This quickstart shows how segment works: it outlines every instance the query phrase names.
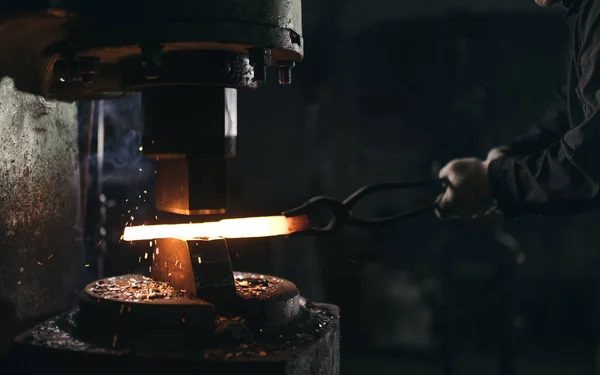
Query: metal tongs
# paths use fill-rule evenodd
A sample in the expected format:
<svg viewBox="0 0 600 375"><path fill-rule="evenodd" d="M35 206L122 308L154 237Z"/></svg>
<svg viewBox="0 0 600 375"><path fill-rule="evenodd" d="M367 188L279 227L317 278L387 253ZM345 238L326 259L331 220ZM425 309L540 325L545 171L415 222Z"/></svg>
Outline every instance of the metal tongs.
<svg viewBox="0 0 600 375"><path fill-rule="evenodd" d="M417 182L391 183L383 183L364 186L353 193L344 200L340 201L326 196L320 196L311 198L303 204L293 209L283 212L283 216L290 217L302 215L309 216L324 208L330 211L332 218L326 225L320 227L310 224L308 228L296 233L302 235L312 235L329 233L337 230L342 226L346 225L364 228L372 228L410 218L414 217L426 212L432 211L437 208L438 204L436 200L426 205L406 211L387 217L367 220L358 218L353 215L352 210L361 200L367 196L384 191L395 190L402 190L437 185L444 189L448 186L448 179L437 179Z"/></svg>

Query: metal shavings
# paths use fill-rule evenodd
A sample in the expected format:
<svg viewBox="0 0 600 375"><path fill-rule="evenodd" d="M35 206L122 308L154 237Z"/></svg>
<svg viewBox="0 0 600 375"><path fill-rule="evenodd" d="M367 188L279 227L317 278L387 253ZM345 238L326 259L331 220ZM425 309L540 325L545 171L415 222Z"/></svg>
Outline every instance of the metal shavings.
<svg viewBox="0 0 600 375"><path fill-rule="evenodd" d="M155 299L171 300L175 299L190 298L182 291L175 290L170 284L163 282L155 281L150 278L138 275L121 276L113 277L97 281L89 290L89 291L102 298L127 302L137 302L141 300Z"/></svg>
<svg viewBox="0 0 600 375"><path fill-rule="evenodd" d="M206 350L204 356L208 359L234 359L238 357L263 357L288 351L293 351L317 341L328 329L330 325L337 317L326 306L305 302L302 309L311 313L309 320L293 329L267 333L260 328L259 332L249 331L246 327L246 318L238 316L228 316L218 315L215 321L215 334L221 336L227 333L235 339L227 344L217 346ZM242 282L246 279L238 277Z"/></svg>
<svg viewBox="0 0 600 375"><path fill-rule="evenodd" d="M270 294L282 284L282 280L272 277L265 277L262 275L254 275L250 276L236 276L235 281L237 293L245 297L252 298L256 298L266 294Z"/></svg>

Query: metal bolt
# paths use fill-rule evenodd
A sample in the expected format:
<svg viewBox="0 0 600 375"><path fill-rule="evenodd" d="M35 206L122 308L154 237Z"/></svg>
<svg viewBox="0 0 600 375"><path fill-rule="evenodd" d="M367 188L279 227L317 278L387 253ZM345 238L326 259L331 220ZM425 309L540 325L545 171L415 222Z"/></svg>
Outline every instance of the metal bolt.
<svg viewBox="0 0 600 375"><path fill-rule="evenodd" d="M292 61L281 61L276 64L277 68L278 66L279 76L279 83L282 84L291 84L292 82L292 70L295 65L296 64Z"/></svg>
<svg viewBox="0 0 600 375"><path fill-rule="evenodd" d="M272 63L271 54L271 50L265 48L259 47L249 49L249 61L251 65L254 69L254 80L257 82L265 82L267 78L267 69Z"/></svg>
<svg viewBox="0 0 600 375"><path fill-rule="evenodd" d="M280 68L279 69L279 83L282 84L291 84L292 82L292 67L282 67Z"/></svg>
<svg viewBox="0 0 600 375"><path fill-rule="evenodd" d="M265 82L267 78L267 67L265 66L256 66L252 69L254 69L254 80L257 82Z"/></svg>

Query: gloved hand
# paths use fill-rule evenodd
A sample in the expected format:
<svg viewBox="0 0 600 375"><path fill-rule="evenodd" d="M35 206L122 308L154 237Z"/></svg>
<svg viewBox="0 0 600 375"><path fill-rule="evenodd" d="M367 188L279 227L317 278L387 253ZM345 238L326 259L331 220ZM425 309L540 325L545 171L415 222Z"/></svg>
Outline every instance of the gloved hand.
<svg viewBox="0 0 600 375"><path fill-rule="evenodd" d="M495 207L495 202L487 171L489 162L474 158L466 158L462 159L456 159L447 164L439 173L439 178L446 178L449 184L445 192L438 197L438 207L435 214L441 219L464 218L474 218L484 216L493 211Z"/></svg>

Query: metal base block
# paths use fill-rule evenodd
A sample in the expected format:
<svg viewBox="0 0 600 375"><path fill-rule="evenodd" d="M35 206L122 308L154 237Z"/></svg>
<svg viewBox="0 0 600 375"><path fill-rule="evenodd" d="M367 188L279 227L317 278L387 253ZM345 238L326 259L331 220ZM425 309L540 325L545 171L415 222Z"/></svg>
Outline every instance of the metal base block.
<svg viewBox="0 0 600 375"><path fill-rule="evenodd" d="M83 335L77 324L78 310L63 314L44 322L21 334L15 339L13 353L10 363L12 373L27 374L52 373L72 373L79 372L92 373L131 372L147 374L162 374L182 370L206 374L239 374L243 371L265 375L339 375L339 309L332 305L305 303L299 318L274 332L249 332L237 318L217 317L216 329L212 337L194 339L194 333L184 331L154 332L151 325L145 334L121 338L108 332L94 336Z"/></svg>

